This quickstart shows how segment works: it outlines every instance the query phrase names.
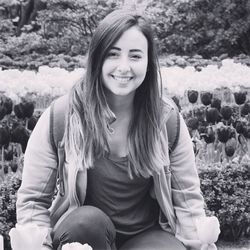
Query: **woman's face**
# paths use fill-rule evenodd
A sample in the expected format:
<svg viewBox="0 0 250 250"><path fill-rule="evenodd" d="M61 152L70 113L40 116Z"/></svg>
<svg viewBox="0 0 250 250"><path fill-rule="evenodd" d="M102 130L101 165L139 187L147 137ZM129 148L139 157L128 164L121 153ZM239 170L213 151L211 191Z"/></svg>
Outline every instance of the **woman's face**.
<svg viewBox="0 0 250 250"><path fill-rule="evenodd" d="M142 83L145 77L147 71L148 59L148 43L146 38L141 31L140 31L135 27L131 27L123 33L119 39L111 48L108 52L103 64L102 69L102 77L104 86L109 90L112 94L120 96L125 96L135 92L135 91Z"/></svg>

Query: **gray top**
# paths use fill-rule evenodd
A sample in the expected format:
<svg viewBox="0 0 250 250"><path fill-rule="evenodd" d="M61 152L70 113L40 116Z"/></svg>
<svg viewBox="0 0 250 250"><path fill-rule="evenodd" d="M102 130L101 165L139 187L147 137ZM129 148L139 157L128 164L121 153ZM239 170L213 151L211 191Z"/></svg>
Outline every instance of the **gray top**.
<svg viewBox="0 0 250 250"><path fill-rule="evenodd" d="M134 176L132 180L128 174L128 162L127 157L117 157L106 155L95 161L94 167L88 170L87 196L85 204L94 206L99 208L109 216L114 224L117 232L125 234L133 234L138 233L154 225L158 220L159 214L159 207L157 201L151 198L149 191L153 184L153 177L147 178Z"/></svg>

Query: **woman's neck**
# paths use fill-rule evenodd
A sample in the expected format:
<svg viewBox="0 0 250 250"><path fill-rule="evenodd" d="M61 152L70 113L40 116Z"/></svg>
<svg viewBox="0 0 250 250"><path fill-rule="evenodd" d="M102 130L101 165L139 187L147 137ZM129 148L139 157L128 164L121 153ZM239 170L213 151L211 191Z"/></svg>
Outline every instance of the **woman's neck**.
<svg viewBox="0 0 250 250"><path fill-rule="evenodd" d="M115 114L117 117L125 115L131 115L133 109L134 93L132 93L126 96L117 96L111 93L107 93L106 95L107 101L111 109Z"/></svg>

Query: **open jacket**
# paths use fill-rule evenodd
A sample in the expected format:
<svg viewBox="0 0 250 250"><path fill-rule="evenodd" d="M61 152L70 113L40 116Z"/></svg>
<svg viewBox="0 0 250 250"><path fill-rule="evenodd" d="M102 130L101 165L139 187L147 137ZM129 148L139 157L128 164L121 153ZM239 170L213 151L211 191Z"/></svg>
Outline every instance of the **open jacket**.
<svg viewBox="0 0 250 250"><path fill-rule="evenodd" d="M18 191L17 206L17 221L18 225L24 225L28 223L34 223L42 227L46 227L50 229L57 227L64 218L74 209L84 204L86 194L87 176L87 170L76 170L68 160L67 153L63 158L64 150L63 145L59 145L57 154L53 149L50 137L50 107L44 111L30 137L27 147L24 160L24 166L22 178L22 185ZM173 151L169 156L165 166L162 166L160 173L153 176L154 184L150 194L156 198L160 206L159 222L163 230L171 232L190 250L200 250L202 245L198 237L195 220L205 215L204 208L204 201L200 189L200 184L195 163L195 157L193 152L193 148L189 133L181 114L180 116L180 130L178 143ZM57 171L58 165L63 164L64 196L59 193L54 197L57 180ZM166 103L163 122L171 119L174 110L173 105L170 101ZM161 136L165 139L166 154L168 154L168 143L166 126L162 126ZM51 245L51 239L49 233L46 242L47 245ZM73 187L69 187L69 177Z"/></svg>

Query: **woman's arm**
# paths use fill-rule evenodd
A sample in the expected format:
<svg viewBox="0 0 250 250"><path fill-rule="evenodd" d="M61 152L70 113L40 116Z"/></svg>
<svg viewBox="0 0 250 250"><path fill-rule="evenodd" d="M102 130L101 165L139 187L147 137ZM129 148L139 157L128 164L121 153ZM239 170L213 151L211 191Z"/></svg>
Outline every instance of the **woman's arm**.
<svg viewBox="0 0 250 250"><path fill-rule="evenodd" d="M195 158L193 150L193 146L191 140L187 127L182 116L180 118L180 134L179 138L178 143L175 149L170 155L171 176L172 194L173 202L174 206L174 210L177 218L176 231L176 237L180 239L184 244L192 249L197 249L197 250L201 248L201 244L198 238L196 224L196 220L197 218L205 216L204 205L204 201L201 193L200 186L200 182L197 171L195 162Z"/></svg>
<svg viewBox="0 0 250 250"><path fill-rule="evenodd" d="M18 191L16 209L17 207L17 225L24 225L28 223L33 223L39 226L48 228L50 231L50 214L48 209L51 205L53 196L55 191L57 170L57 157L51 146L50 141L49 128L50 130L50 108L44 111L32 133L27 146L24 159L24 167L22 177L22 183L20 188Z"/></svg>

